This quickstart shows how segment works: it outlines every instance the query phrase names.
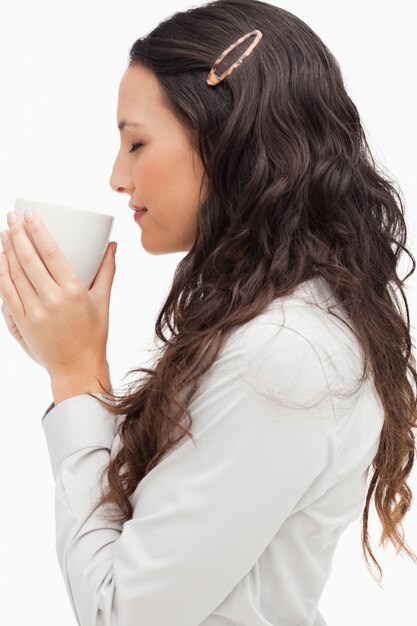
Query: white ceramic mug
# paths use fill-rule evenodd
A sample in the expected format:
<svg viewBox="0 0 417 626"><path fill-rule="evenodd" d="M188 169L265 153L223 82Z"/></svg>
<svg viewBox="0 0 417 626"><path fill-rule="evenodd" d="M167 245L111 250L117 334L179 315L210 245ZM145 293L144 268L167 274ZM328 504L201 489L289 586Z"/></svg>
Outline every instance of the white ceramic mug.
<svg viewBox="0 0 417 626"><path fill-rule="evenodd" d="M107 248L113 226L114 216L108 214L78 209L20 198L15 200L15 211L23 216L25 209L32 209L40 215L42 221L51 234L66 258L88 289L91 287ZM39 252L29 232L29 237L38 253Z"/></svg>

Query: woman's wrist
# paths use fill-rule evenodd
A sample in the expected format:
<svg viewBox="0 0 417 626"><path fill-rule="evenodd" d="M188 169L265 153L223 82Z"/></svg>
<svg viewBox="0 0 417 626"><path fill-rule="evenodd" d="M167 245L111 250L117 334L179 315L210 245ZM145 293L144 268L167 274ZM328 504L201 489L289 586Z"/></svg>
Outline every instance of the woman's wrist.
<svg viewBox="0 0 417 626"><path fill-rule="evenodd" d="M64 373L55 375L51 377L51 385L52 393L55 405L64 400L71 397L88 393L101 393L111 391L111 386L110 373L108 364L99 368L93 375L91 371L85 372Z"/></svg>

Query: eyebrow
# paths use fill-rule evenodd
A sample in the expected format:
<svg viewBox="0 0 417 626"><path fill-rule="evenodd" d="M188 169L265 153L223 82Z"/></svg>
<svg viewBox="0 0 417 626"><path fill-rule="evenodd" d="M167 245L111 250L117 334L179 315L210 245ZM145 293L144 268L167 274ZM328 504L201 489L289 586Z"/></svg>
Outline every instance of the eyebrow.
<svg viewBox="0 0 417 626"><path fill-rule="evenodd" d="M137 126L142 126L142 124L133 122L122 121L118 124L118 128L121 132L125 127L130 126L130 127Z"/></svg>

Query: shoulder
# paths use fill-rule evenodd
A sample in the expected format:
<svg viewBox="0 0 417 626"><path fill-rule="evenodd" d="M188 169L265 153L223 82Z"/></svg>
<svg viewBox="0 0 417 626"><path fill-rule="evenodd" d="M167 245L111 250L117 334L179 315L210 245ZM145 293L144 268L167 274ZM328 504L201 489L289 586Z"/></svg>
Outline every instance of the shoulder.
<svg viewBox="0 0 417 626"><path fill-rule="evenodd" d="M330 388L325 360L320 347L313 339L308 337L295 326L280 325L265 322L261 324L254 324L244 333L240 337L234 348L234 354L235 364L233 368L240 380L254 388L260 394L265 395L270 399L283 403L289 401L305 407L306 403L316 402L328 395Z"/></svg>
<svg viewBox="0 0 417 626"><path fill-rule="evenodd" d="M277 317L267 312L242 325L229 335L201 388L209 394L215 392L218 397L238 396L249 398L253 406L264 407L264 401L282 406L307 408L324 400L329 403L330 390L325 361L319 343L302 331L304 317L294 318L290 325L277 321Z"/></svg>
<svg viewBox="0 0 417 626"><path fill-rule="evenodd" d="M332 396L318 350L312 342L295 328L257 321L249 325L230 341L226 342L221 354L201 381L190 406L193 417L194 428L199 432L209 427L214 421L217 425L218 439L225 439L223 428L229 433L248 431L259 437L261 432L265 432L274 439L279 435L280 440L292 446L327 446L327 435L333 443L334 431L334 412Z"/></svg>
<svg viewBox="0 0 417 626"><path fill-rule="evenodd" d="M219 355L219 367L246 372L249 376L257 372L268 375L272 373L275 381L277 374L284 387L295 377L307 387L309 382L315 386L344 387L354 383L360 376L363 360L363 353L358 341L349 325L349 319L328 282L319 277L302 283L289 295L275 300L259 315L232 331L226 341Z"/></svg>
<svg viewBox="0 0 417 626"><path fill-rule="evenodd" d="M228 367L253 367L268 362L267 367L291 369L305 363L306 366L319 367L323 359L323 346L329 345L330 331L328 318L332 316L323 307L323 300L328 304L335 303L329 301L330 290L323 292L316 278L301 284L288 296L276 299L260 314L231 331L222 348L219 360Z"/></svg>

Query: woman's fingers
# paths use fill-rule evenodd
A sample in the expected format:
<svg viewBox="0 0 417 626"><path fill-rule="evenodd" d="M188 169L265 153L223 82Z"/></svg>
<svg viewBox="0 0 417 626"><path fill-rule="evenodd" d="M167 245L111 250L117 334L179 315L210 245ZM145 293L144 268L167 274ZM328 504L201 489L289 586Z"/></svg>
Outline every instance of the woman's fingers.
<svg viewBox="0 0 417 626"><path fill-rule="evenodd" d="M26 302L26 306L35 306L38 297L34 288L27 276L20 263L15 251L13 241L8 231L5 231L7 235L7 239L2 238L2 244L4 253L3 262L0 268L0 288L3 300L7 303L9 310L13 310L16 319L24 319L26 312L22 301Z"/></svg>
<svg viewBox="0 0 417 626"><path fill-rule="evenodd" d="M53 292L59 292L59 286L66 286L71 284L78 285L80 279L68 261L37 213L33 212L33 217L31 221L24 220L19 213L8 212L8 216L14 216L15 221L11 223L9 218L10 234L17 257L40 299L45 303Z"/></svg>
<svg viewBox="0 0 417 626"><path fill-rule="evenodd" d="M37 362L30 350L28 348L19 330L16 325L15 321L8 308L6 303L3 302L1 309L3 315L8 329L10 333L13 337L19 344L26 353L29 356L36 362Z"/></svg>

